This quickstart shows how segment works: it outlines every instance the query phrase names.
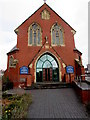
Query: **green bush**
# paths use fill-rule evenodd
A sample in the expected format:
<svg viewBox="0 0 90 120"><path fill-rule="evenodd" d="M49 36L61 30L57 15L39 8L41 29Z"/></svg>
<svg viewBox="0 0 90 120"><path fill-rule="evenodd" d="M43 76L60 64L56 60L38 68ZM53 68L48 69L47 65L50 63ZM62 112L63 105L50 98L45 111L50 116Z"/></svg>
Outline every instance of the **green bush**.
<svg viewBox="0 0 90 120"><path fill-rule="evenodd" d="M11 89L13 89L13 81L12 83L9 79L9 77L7 77L3 76L2 79L2 89L3 91Z"/></svg>
<svg viewBox="0 0 90 120"><path fill-rule="evenodd" d="M20 118L26 118L29 105L32 103L32 98L30 94L25 94L21 95L15 95L11 97L12 96L8 97L8 100L11 100L11 103L9 105L5 106L3 106L3 110L1 111L3 111L3 115L2 120L10 120Z"/></svg>

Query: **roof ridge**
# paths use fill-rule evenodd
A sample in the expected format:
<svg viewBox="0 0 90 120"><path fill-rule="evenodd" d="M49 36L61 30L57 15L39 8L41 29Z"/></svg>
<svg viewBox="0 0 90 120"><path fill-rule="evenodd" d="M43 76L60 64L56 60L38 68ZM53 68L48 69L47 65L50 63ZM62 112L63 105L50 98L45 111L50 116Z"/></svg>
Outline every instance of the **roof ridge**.
<svg viewBox="0 0 90 120"><path fill-rule="evenodd" d="M48 4L45 3L40 7L32 14L23 22L14 30L15 32L16 33L17 33L17 29L23 24L32 16L40 9L45 5L47 6L58 16L70 27L76 32L74 29L74 28L71 27L62 17L51 8Z"/></svg>

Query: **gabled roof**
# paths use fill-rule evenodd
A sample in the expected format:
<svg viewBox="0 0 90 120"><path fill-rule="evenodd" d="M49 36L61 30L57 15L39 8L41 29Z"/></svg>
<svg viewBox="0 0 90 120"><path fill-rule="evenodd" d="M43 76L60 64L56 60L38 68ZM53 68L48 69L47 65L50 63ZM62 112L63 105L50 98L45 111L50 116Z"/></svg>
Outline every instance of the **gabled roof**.
<svg viewBox="0 0 90 120"><path fill-rule="evenodd" d="M18 51L20 49L15 46L7 53L7 56L10 52L11 53L15 51Z"/></svg>
<svg viewBox="0 0 90 120"><path fill-rule="evenodd" d="M70 27L71 27L71 29L75 31L76 32L67 22L56 13L50 6L45 3L39 8L30 16L20 25L14 30L16 34L17 32L19 27L23 24L32 16L39 10L44 6L47 6L49 8L58 16Z"/></svg>
<svg viewBox="0 0 90 120"><path fill-rule="evenodd" d="M82 53L76 48L74 48L73 51L75 51L81 54L82 56Z"/></svg>

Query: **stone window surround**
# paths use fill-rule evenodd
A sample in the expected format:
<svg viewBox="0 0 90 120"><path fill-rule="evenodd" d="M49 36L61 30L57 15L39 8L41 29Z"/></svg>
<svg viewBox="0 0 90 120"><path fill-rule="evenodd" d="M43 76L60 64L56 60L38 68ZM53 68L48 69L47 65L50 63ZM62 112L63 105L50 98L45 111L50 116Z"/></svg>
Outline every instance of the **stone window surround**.
<svg viewBox="0 0 90 120"><path fill-rule="evenodd" d="M51 30L51 44L53 46L63 46L61 47L65 46L64 34L64 30L62 26L56 22L56 23L52 25ZM55 24L58 24L56 25L60 26L60 28L63 34L63 44L58 44L60 45L54 44L52 42L53 42L52 37L52 30ZM60 39L60 38L59 37L59 39Z"/></svg>
<svg viewBox="0 0 90 120"><path fill-rule="evenodd" d="M39 24L35 22L34 22L32 23L31 23L28 29L28 46L42 46L42 32L41 28ZM31 29L33 24L35 24L39 27L40 31L40 45L39 43L38 45L36 40L36 45L31 44L29 43L30 41L30 27ZM37 34L36 39L38 36Z"/></svg>

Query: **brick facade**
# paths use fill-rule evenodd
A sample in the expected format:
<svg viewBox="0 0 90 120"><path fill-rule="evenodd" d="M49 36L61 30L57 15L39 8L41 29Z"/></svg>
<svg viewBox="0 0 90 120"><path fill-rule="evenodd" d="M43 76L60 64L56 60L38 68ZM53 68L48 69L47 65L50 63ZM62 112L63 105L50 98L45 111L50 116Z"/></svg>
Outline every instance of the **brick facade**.
<svg viewBox="0 0 90 120"><path fill-rule="evenodd" d="M14 86L17 87L21 84L20 79L25 78L26 82L26 84L24 85L30 86L31 84L36 82L36 64L38 60L42 55L46 53L49 54L55 58L58 64L59 68L59 81L68 82L70 82L77 76L81 75L83 73L84 75L84 68L82 65L82 60L79 60L79 55L81 59L81 57L82 53L75 48L74 38L75 30L66 22L54 11L45 3L37 10L37 11L22 23L19 27L15 29L15 31L17 35L17 43L16 47L7 54L8 56L7 71L6 69L5 75L9 77L10 80L14 82ZM28 43L28 30L30 25L35 22L40 25L42 33L42 45L40 46L29 46ZM62 46L52 46L51 43L51 30L52 26L56 23L60 24L63 28L64 30L64 45ZM66 72L66 66L67 66L70 65L74 67L74 74L71 75L71 80L69 80L69 76ZM50 19L43 19L41 18L41 14L44 9L46 9L50 14ZM20 68L23 66L27 66L29 70L29 73L26 75L20 75ZM12 54L14 60L17 60L17 62L14 68L9 67L9 60ZM46 42L46 38L47 36L47 40Z"/></svg>

